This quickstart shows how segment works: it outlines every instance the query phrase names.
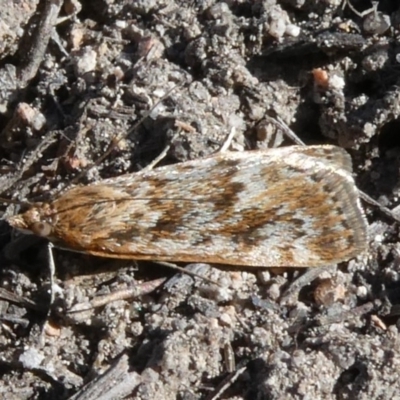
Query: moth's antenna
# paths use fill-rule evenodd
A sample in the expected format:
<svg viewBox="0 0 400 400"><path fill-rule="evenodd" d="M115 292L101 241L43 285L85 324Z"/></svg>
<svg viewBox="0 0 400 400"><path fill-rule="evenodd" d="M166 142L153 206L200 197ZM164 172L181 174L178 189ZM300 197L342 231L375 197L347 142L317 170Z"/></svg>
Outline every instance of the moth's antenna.
<svg viewBox="0 0 400 400"><path fill-rule="evenodd" d="M147 111L143 115L125 134L115 135L107 149L102 156L101 156L93 163L85 168L67 184L68 186L77 182L94 167L98 165L107 158L120 142L128 135L138 128L143 122L147 118L151 115L154 111L173 91L182 86L178 84L174 86ZM7 191L11 185L21 177L23 172L27 170L28 168L37 157L37 155L44 151L44 146L40 145L34 152L35 156L30 158L29 161L24 163L22 171L18 175L17 180L15 178L12 183L2 188L2 192ZM0 202L7 204L19 204L30 207L32 203L11 200L0 197ZM50 135L45 144L46 148L50 142L50 144L55 140L53 131ZM156 160L152 165L156 164L159 160L165 156L166 149ZM64 186L63 188L55 192L53 196L56 196L66 189Z"/></svg>
<svg viewBox="0 0 400 400"><path fill-rule="evenodd" d="M142 124L144 120L148 118L155 109L175 90L183 85L176 85L170 89L162 98L158 100L154 106L144 113L144 114L124 135L115 136L112 140L108 148L103 155L99 157L96 161L84 169L75 177L70 181L70 184L74 184L78 181L93 168L98 165L106 159L121 141L121 140L134 131ZM65 189L64 187L61 191Z"/></svg>
<svg viewBox="0 0 400 400"><path fill-rule="evenodd" d="M9 204L13 204L20 205L28 207L32 205L31 203L26 201L27 202L17 200L9 199L1 197L0 198L0 203Z"/></svg>

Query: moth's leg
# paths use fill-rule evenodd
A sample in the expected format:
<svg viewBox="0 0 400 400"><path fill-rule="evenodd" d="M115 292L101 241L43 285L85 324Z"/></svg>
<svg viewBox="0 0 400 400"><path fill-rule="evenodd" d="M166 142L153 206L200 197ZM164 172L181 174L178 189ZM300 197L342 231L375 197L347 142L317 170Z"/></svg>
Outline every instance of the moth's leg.
<svg viewBox="0 0 400 400"><path fill-rule="evenodd" d="M273 117L266 115L265 114L264 119L272 123L282 130L283 134L288 138L298 145L306 146L305 144L289 127L279 116ZM235 127L232 127L230 132L222 146L219 152L224 152L228 150L236 133Z"/></svg>
<svg viewBox="0 0 400 400"><path fill-rule="evenodd" d="M302 146L306 146L306 145L298 136L293 130L291 130L289 126L278 116L274 118L269 116L265 116L265 118L272 122L278 127L282 130L284 135L291 140L296 144Z"/></svg>
<svg viewBox="0 0 400 400"><path fill-rule="evenodd" d="M169 151L171 147L171 144L167 144L161 153L149 164L141 171L147 171L153 169L161 160L165 158ZM218 152L223 152L227 151L232 142L233 139L236 133L236 129L233 127L231 131L223 144ZM172 137L171 142L175 139Z"/></svg>
<svg viewBox="0 0 400 400"><path fill-rule="evenodd" d="M47 247L48 267L49 271L50 287L50 305L48 313L49 316L49 314L54 301L54 291L55 293L54 286L55 266L53 251L54 245L50 242L48 242Z"/></svg>
<svg viewBox="0 0 400 400"><path fill-rule="evenodd" d="M236 130L233 126L225 141L221 147L219 151L220 152L226 152L229 148L232 142L232 141L236 134Z"/></svg>
<svg viewBox="0 0 400 400"><path fill-rule="evenodd" d="M50 242L46 243L47 259L47 265L49 273L50 293L49 292L50 297L48 305L45 316L45 321L41 329L41 341L44 343L46 337L49 324L49 320L54 300L55 287L54 283L55 269L55 264L54 260L53 251L54 245Z"/></svg>
<svg viewBox="0 0 400 400"><path fill-rule="evenodd" d="M317 268L310 268L303 274L293 282L291 284L289 288L285 292L282 296L280 300L280 304L285 305L289 304L293 304L297 302L300 290L311 283L317 278L324 272L334 273L337 269L337 265L326 265L328 266Z"/></svg>
<svg viewBox="0 0 400 400"><path fill-rule="evenodd" d="M21 253L36 245L39 246L40 251L37 256L41 266L36 267L42 269L42 264L45 264L49 271L48 278L46 273L45 283L41 283L42 289L46 287L46 298L36 302L33 301L14 294L14 301L28 308L34 309L40 313L42 319L40 340L44 343L45 338L47 334L48 324L49 318L54 300L55 287L54 280L55 271L52 244L48 243L43 243L43 239L33 235L22 235L8 243L3 250L3 256L8 260L27 269L32 269L32 259L29 263L21 257ZM43 253L44 248L41 246L45 244L46 248L46 254Z"/></svg>
<svg viewBox="0 0 400 400"><path fill-rule="evenodd" d="M142 169L142 171L148 171L153 169L161 160L165 158L169 151L171 147L171 144L167 144L163 150L152 162ZM172 141L174 138L174 137L170 140Z"/></svg>

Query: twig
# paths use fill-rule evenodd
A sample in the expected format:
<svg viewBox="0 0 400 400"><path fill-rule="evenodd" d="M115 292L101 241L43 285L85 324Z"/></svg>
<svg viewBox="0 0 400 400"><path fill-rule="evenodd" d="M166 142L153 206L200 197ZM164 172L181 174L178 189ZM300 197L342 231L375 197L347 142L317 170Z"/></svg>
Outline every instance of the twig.
<svg viewBox="0 0 400 400"><path fill-rule="evenodd" d="M20 88L25 88L30 81L36 76L39 67L44 57L51 35L53 28L56 24L58 15L63 2L62 0L45 0L45 5L36 29L33 35L33 43L27 53L27 63L19 71Z"/></svg>

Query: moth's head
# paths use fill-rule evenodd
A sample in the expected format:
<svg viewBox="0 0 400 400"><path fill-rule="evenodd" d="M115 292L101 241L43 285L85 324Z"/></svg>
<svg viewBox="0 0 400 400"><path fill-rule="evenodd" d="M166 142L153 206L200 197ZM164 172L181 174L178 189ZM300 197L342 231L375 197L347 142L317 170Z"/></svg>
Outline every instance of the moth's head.
<svg viewBox="0 0 400 400"><path fill-rule="evenodd" d="M49 214L49 209L44 205L37 205L32 207L25 212L11 217L7 218L8 223L14 228L23 231L24 233L33 234L44 237L50 236L52 232L52 225L48 218Z"/></svg>

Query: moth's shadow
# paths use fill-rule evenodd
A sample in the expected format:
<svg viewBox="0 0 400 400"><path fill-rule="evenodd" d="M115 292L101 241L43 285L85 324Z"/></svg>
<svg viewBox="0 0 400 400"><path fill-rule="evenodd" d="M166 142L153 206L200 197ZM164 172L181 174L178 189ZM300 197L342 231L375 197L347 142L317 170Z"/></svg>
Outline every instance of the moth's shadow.
<svg viewBox="0 0 400 400"><path fill-rule="evenodd" d="M361 167L357 174L357 184L359 188L375 199L379 201L380 199L387 202L385 196L388 200L394 197L398 197L400 187L399 183L400 179L400 137L398 133L400 128L400 118L384 124L380 130L379 137L373 137L370 142L366 144L359 150L353 153L354 166L360 165ZM393 208L390 204L382 204ZM368 163L364 162L368 159Z"/></svg>

